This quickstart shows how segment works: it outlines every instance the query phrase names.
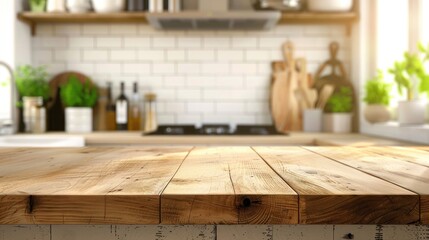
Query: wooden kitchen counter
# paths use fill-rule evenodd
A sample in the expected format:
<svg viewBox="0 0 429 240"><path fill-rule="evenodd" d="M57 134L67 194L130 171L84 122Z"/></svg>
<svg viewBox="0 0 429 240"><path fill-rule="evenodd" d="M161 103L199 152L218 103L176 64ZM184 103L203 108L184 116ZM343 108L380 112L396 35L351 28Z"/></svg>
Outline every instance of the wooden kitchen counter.
<svg viewBox="0 0 429 240"><path fill-rule="evenodd" d="M0 149L0 224L409 224L416 223L429 224L429 148L392 147L189 147L97 147L54 149Z"/></svg>
<svg viewBox="0 0 429 240"><path fill-rule="evenodd" d="M252 136L150 136L142 136L141 132L93 132L95 133L84 134L86 144L90 146L123 145L193 145L216 145L247 146L251 145L282 146L301 146L305 145L310 146L360 146L398 146L411 145L407 142L387 139L359 134L344 134L322 133L312 133L292 132L288 135Z"/></svg>

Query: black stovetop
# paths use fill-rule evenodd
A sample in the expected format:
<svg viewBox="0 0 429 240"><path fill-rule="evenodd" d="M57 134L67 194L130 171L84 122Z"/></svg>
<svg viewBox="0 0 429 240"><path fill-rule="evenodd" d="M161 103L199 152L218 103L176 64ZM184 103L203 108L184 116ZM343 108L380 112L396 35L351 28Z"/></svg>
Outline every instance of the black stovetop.
<svg viewBox="0 0 429 240"><path fill-rule="evenodd" d="M206 124L199 128L193 125L160 125L157 130L157 131L143 135L207 135L231 136L242 135L259 135L263 136L270 135L286 135L288 134L281 133L276 130L274 126L270 125L237 125L235 129L231 129L230 125L224 124Z"/></svg>

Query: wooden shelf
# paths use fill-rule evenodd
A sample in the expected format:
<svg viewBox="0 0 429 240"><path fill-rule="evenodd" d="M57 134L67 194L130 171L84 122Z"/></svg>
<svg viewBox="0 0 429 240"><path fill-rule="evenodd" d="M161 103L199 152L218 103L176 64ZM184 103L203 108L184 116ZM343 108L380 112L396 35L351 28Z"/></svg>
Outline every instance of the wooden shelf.
<svg viewBox="0 0 429 240"><path fill-rule="evenodd" d="M32 34L36 34L36 25L42 23L147 23L146 16L144 12L133 13L129 12L103 14L97 13L84 13L80 14L68 13L44 13L22 12L18 14L18 19L30 25L32 29ZM319 23L328 24L350 24L358 19L358 15L354 10L353 12L341 13L324 13L302 12L291 12L283 13L281 18L278 24L321 24Z"/></svg>

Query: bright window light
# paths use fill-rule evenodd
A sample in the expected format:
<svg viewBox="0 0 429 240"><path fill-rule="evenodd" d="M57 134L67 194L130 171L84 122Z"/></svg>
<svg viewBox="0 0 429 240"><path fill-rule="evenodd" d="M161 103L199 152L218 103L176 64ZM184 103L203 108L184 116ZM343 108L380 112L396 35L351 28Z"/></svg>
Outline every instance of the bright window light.
<svg viewBox="0 0 429 240"><path fill-rule="evenodd" d="M402 59L404 51L408 49L409 45L408 8L408 0L377 0L377 38L376 42L377 46L376 59L377 68L382 70L385 74L385 79L389 82L393 82L393 76L387 73L387 70L392 67L395 61ZM396 105L397 100L403 98L396 91L394 88L392 93L393 97L391 103L392 105Z"/></svg>

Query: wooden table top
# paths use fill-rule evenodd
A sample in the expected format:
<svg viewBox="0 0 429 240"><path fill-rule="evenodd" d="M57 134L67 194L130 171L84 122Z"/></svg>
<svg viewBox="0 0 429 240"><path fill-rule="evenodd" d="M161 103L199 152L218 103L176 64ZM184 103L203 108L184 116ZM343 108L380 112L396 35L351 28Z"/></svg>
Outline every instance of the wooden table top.
<svg viewBox="0 0 429 240"><path fill-rule="evenodd" d="M0 224L411 224L416 223L429 224L429 147L213 147L185 147L90 147L75 149L0 149Z"/></svg>

